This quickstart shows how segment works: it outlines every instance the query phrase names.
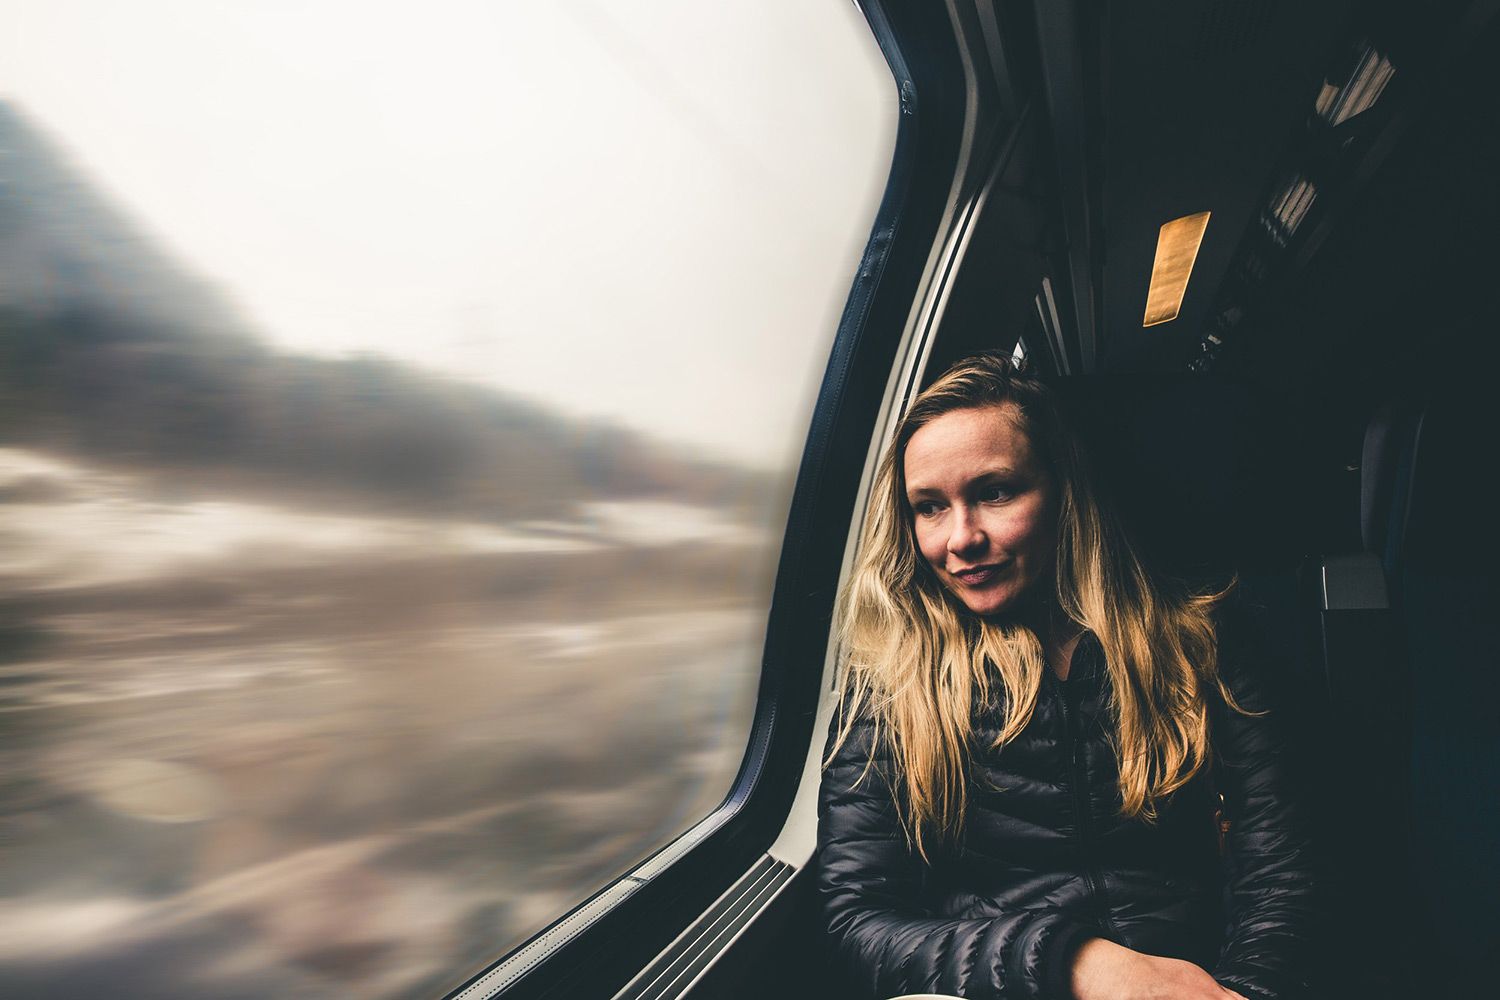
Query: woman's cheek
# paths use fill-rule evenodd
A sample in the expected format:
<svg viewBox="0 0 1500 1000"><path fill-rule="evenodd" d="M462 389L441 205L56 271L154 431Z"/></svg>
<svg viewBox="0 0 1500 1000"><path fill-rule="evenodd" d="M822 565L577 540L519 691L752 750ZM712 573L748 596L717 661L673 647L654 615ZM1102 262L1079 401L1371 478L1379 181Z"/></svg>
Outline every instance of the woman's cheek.
<svg viewBox="0 0 1500 1000"><path fill-rule="evenodd" d="M918 549L922 556L929 564L940 567L946 556L946 547L941 536L932 523L919 520L914 526L914 534Z"/></svg>

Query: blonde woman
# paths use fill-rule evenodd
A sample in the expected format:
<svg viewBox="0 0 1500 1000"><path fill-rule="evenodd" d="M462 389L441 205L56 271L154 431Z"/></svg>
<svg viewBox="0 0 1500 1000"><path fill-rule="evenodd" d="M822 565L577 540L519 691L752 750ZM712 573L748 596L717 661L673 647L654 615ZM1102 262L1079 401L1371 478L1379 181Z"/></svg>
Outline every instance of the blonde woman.
<svg viewBox="0 0 1500 1000"><path fill-rule="evenodd" d="M1287 756L1250 661L1256 659L1219 594L1198 593L1153 579L1091 487L1080 449L1048 389L1001 357L961 361L916 399L880 465L857 564L839 612L846 663L841 710L832 735L821 797L819 887L841 974L856 996L881 997L923 992L1012 1000L1276 1000L1304 996L1315 923L1302 821L1285 796ZM1223 844L1216 812L1221 797L1230 828Z"/></svg>

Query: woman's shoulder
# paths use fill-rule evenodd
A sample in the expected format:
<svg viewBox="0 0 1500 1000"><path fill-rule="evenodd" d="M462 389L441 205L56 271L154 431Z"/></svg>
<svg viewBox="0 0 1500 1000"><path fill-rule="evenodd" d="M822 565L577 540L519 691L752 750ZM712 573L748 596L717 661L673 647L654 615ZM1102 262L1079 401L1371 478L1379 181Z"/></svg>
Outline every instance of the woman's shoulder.
<svg viewBox="0 0 1500 1000"><path fill-rule="evenodd" d="M826 839L846 836L849 830L874 822L882 828L895 822L896 769L888 743L883 737L876 713L867 705L848 705L846 699L834 714L825 751L819 799L820 837Z"/></svg>
<svg viewBox="0 0 1500 1000"><path fill-rule="evenodd" d="M825 750L824 759L829 770L856 765L862 769L871 764L886 765L892 753L877 710L871 697L853 698L846 694L837 705L830 722Z"/></svg>
<svg viewBox="0 0 1500 1000"><path fill-rule="evenodd" d="M1218 676L1240 707L1255 713L1283 715L1297 699L1304 668L1302 646L1303 634L1294 608L1281 608L1236 586L1213 610L1216 639L1216 663Z"/></svg>
<svg viewBox="0 0 1500 1000"><path fill-rule="evenodd" d="M1171 627L1175 625L1195 630L1205 623L1212 629L1212 640L1221 661L1253 659L1267 644L1268 625L1264 607L1250 594L1237 574L1215 574L1196 577L1156 577L1154 581L1164 595L1169 595L1169 603L1177 605L1182 616L1168 615L1158 620L1160 626Z"/></svg>

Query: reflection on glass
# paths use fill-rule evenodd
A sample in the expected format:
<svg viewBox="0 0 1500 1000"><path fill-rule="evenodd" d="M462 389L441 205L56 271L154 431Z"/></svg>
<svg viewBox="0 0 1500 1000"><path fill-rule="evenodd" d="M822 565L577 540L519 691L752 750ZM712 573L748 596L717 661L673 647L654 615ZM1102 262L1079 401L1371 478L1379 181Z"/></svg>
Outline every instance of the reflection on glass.
<svg viewBox="0 0 1500 1000"><path fill-rule="evenodd" d="M0 960L6 997L433 997L451 989L707 814L726 792L743 751L781 523L806 411L889 153L889 81L852 11L772 4L718 28L741 49L699 51L707 13L685 4L615 10L577 2L497 28L490 4L446 3L430 25L406 13L326 4L114 5L52 4L29 25L26 47L0 42L0 267ZM517 97L508 65L463 61L486 45L538 50L570 80L551 107ZM548 154L560 158L524 182L501 171Z"/></svg>

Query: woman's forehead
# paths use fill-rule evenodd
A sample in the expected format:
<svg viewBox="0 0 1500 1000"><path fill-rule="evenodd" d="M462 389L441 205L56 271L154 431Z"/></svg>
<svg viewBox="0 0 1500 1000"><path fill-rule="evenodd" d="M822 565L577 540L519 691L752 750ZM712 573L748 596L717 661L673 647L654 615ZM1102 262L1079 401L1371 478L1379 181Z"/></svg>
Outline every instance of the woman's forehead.
<svg viewBox="0 0 1500 1000"><path fill-rule="evenodd" d="M956 410L938 416L918 429L908 441L904 456L904 470L908 488L919 488L929 480L936 483L999 471L1034 471L1035 458L1019 407L1008 402L997 405Z"/></svg>

